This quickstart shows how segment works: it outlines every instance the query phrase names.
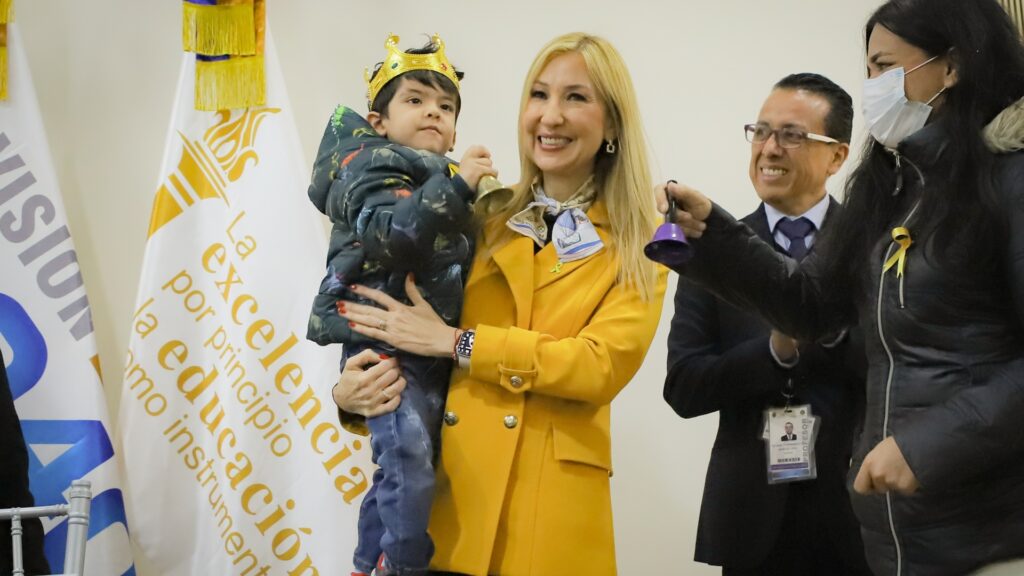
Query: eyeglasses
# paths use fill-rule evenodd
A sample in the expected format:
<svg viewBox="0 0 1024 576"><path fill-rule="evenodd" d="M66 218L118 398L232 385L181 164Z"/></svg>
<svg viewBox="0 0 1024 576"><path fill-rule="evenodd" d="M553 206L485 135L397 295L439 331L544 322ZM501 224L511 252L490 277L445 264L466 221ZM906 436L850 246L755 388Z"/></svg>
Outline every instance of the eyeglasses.
<svg viewBox="0 0 1024 576"><path fill-rule="evenodd" d="M749 124L744 126L745 135L748 142L755 143L764 143L774 135L779 146L789 149L801 147L805 141L810 140L831 144L839 144L838 140L825 136L809 132L793 126L786 126L774 129L763 123Z"/></svg>

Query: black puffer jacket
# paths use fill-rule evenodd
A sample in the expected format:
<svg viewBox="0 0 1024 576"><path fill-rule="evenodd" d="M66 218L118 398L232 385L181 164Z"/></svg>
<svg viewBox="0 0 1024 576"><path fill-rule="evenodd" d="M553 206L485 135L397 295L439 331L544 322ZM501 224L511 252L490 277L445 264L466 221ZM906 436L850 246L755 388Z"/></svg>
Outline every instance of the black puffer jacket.
<svg viewBox="0 0 1024 576"><path fill-rule="evenodd" d="M327 271L313 305L306 337L320 344L365 344L371 341L349 329L347 321L339 316L336 306L339 299L367 303L348 289L352 283L379 289L402 301L407 301L403 282L411 271L423 296L449 325L456 325L461 311L464 279L472 254L471 216L474 193L457 173L456 165L446 157L396 144L378 135L361 115L340 105L329 120L317 156L308 193L315 206L333 221L327 258Z"/></svg>
<svg viewBox="0 0 1024 576"><path fill-rule="evenodd" d="M1008 231L998 272L987 278L939 268L930 238L914 238L900 279L895 267L883 273L883 264L899 248L888 235L878 241L864 286L850 286L848 293L824 292L819 272L828 250L809 256L799 268L779 256L747 228L716 207L709 218L706 234L694 243L696 257L681 273L702 283L728 301L760 312L772 324L802 339L810 339L858 319L865 333L868 373L864 432L855 448L850 483L866 454L884 438L892 435L921 485L914 495L863 496L850 491L854 509L860 521L867 556L875 574L900 576L961 575L996 561L1024 557L1024 151L1024 99L997 118L998 129L985 131L989 143L997 153L992 177L1003 204ZM945 172L935 126L926 127L899 145L907 196L919 198L922 187ZM900 220L914 235L913 207Z"/></svg>

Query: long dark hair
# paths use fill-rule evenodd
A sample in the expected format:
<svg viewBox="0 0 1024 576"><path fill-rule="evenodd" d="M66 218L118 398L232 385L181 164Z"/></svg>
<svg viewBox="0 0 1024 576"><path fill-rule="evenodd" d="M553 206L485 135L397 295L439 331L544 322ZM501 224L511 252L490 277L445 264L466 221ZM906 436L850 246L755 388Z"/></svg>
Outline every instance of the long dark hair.
<svg viewBox="0 0 1024 576"><path fill-rule="evenodd" d="M981 130L1001 111L1024 95L1024 44L1007 14L995 0L889 0L872 15L865 26L865 45L877 23L931 56L948 54L959 78L956 85L946 91L942 107L934 113L943 142L942 173L929 177L913 222L914 239L930 239L941 265L972 270L990 270L997 260L1000 241L1006 233L991 177L994 156L985 146ZM846 184L845 209L831 230L831 275L837 288L863 285L872 248L910 208L906 194L895 194L897 176L894 157L872 139L867 143L861 161Z"/></svg>

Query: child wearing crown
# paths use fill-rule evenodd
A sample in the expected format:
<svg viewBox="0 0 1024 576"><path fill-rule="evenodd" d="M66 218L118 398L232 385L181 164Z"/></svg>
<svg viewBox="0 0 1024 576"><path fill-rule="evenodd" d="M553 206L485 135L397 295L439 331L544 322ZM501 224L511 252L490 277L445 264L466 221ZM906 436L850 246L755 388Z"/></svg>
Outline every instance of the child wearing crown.
<svg viewBox="0 0 1024 576"><path fill-rule="evenodd" d="M459 82L463 75L446 58L443 44L436 34L425 47L401 52L397 47L399 37L391 35L385 44L389 55L374 71L366 73L370 111L366 118L340 105L328 122L313 169L309 198L333 223L327 260L327 272L314 303L306 337L320 344L344 343L343 361L369 347L384 356L397 353L392 347L357 334L339 314L344 312L343 300L371 303L354 292L353 286L371 286L407 303L405 281L411 273L421 294L449 325L456 325L462 307L463 285L472 255L471 220L478 182L485 175L496 176L487 150L479 145L468 149L458 166L443 155L452 150L460 105ZM452 361L398 353L406 385L397 411L367 419L374 461L379 465L362 505L358 522L359 540L353 559L357 574L425 574L435 547L427 531L434 487L434 460L438 450L440 427Z"/></svg>

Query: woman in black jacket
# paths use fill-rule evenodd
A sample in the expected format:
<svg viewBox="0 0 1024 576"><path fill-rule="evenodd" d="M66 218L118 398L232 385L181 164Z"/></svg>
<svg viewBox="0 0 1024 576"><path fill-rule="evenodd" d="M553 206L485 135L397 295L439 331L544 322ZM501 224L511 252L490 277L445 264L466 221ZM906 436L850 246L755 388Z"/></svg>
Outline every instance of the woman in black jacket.
<svg viewBox="0 0 1024 576"><path fill-rule="evenodd" d="M28 465L28 453L7 375L5 360L0 351L0 464L0 508L16 507L23 508L34 506L34 498L29 489ZM49 565L44 553L44 535L42 523L38 518L22 519L23 534L21 555L23 560L22 566L27 576L50 574ZM11 534L11 520L0 521L0 574L11 574L13 570L14 555Z"/></svg>
<svg viewBox="0 0 1024 576"><path fill-rule="evenodd" d="M866 25L868 79L864 88L865 119L873 136L847 185L845 209L813 255L798 265L782 256L696 190L669 183L675 202L685 209L681 224L694 241L695 258L676 271L701 283L726 300L761 313L773 325L805 342L858 322L864 330L869 367L864 430L853 455L851 500L860 521L868 559L875 573L902 576L962 574L1003 561L1024 558L1024 152L1024 46L1008 16L995 0L890 0L874 13Z"/></svg>

